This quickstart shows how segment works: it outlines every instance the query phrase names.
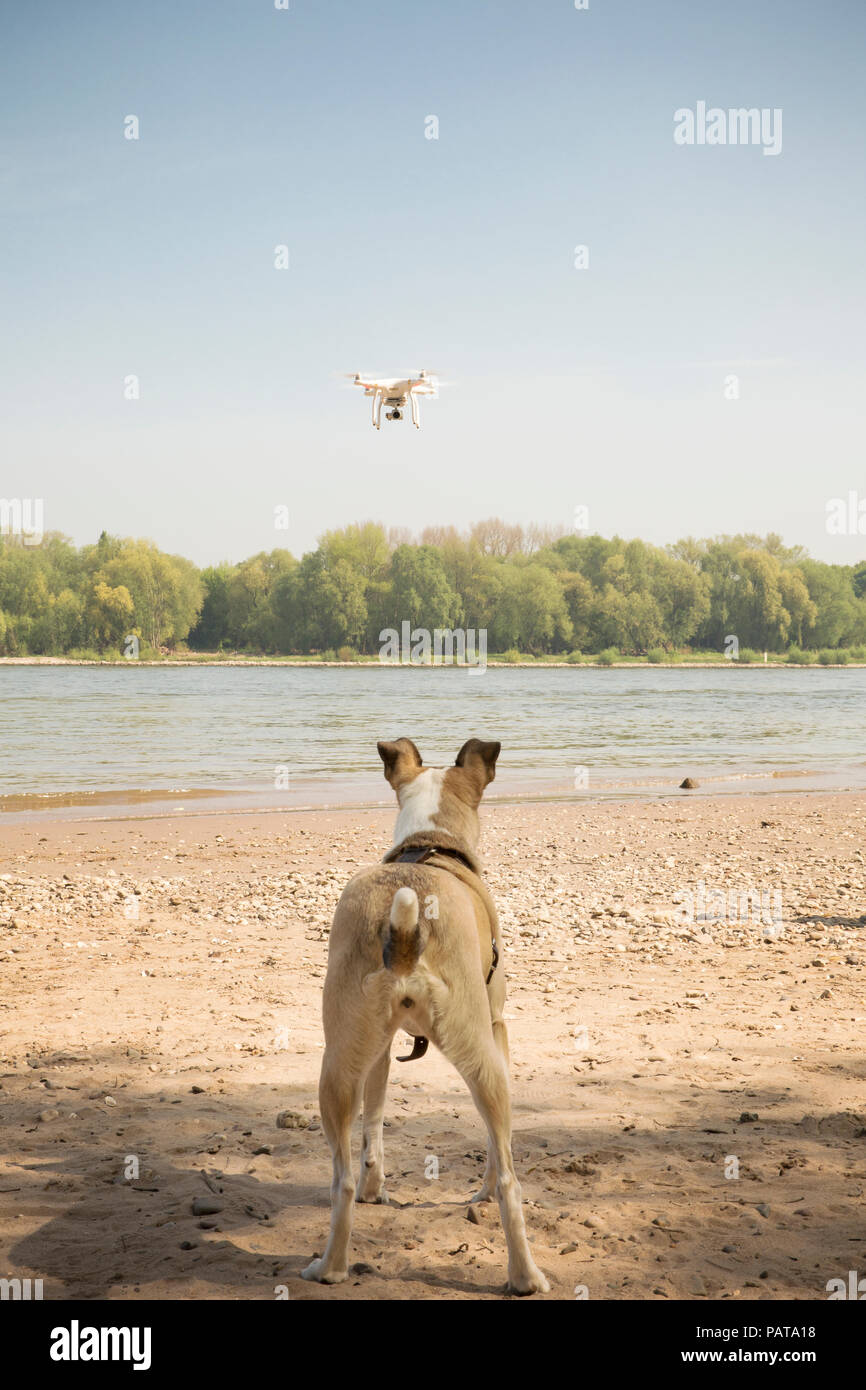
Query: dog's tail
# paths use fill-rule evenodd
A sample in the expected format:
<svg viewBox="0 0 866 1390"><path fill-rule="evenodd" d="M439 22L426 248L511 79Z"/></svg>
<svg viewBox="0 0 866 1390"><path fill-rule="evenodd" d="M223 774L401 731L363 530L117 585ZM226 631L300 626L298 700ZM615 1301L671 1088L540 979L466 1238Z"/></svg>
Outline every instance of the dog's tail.
<svg viewBox="0 0 866 1390"><path fill-rule="evenodd" d="M402 887L394 894L388 927L383 946L383 960L385 968L399 975L409 974L415 967L427 943L429 932L426 922L420 920L418 896L410 887Z"/></svg>

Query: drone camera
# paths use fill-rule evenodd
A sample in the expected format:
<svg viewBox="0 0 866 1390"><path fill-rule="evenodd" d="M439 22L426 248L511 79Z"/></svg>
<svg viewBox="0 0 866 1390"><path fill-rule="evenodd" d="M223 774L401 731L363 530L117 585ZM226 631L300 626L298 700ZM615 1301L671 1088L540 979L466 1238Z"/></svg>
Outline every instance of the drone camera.
<svg viewBox="0 0 866 1390"><path fill-rule="evenodd" d="M396 420L400 420L403 418L402 413L399 409L395 409L386 413L386 419L390 421Z"/></svg>

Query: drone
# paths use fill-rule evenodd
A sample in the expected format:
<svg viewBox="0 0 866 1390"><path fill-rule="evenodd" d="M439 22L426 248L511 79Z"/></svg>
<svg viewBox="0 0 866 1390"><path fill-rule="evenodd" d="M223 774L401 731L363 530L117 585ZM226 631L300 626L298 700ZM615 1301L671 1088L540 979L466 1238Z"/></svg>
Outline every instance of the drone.
<svg viewBox="0 0 866 1390"><path fill-rule="evenodd" d="M393 422L403 420L403 413L408 401L410 405L412 421L416 428L420 428L420 404L418 398L422 395L438 397L438 379L422 370L417 377L385 379L372 379L357 373L352 377L353 384L363 387L365 395L372 398L372 425L380 430L382 405L386 406L386 419Z"/></svg>

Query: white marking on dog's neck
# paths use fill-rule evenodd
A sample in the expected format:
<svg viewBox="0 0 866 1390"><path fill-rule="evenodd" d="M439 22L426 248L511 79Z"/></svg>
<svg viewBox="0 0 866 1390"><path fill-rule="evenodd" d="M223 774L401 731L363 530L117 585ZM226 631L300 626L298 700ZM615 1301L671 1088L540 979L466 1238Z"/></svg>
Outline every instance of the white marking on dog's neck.
<svg viewBox="0 0 866 1390"><path fill-rule="evenodd" d="M433 819L439 809L444 775L444 770L428 769L421 772L400 791L400 809L395 827L394 843L399 844L412 834L436 829Z"/></svg>

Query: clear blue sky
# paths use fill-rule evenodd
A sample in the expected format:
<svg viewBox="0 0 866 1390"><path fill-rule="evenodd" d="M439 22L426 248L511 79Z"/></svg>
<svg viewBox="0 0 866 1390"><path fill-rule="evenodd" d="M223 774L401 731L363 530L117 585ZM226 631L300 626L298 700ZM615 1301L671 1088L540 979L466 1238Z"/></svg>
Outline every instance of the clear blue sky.
<svg viewBox="0 0 866 1390"><path fill-rule="evenodd" d="M863 326L866 207L866 6L858 0L736 0L723 6L689 0L593 0L583 13L569 0L440 0L440 4L293 0L287 13L268 0L149 0L144 4L42 0L3 7L0 77L2 496L44 497L46 525L90 541L102 530L146 536L203 564L283 544L300 555L325 528L370 517L411 528L490 516L571 524L576 504L588 505L591 529L665 542L686 534L776 530L826 559L848 562L866 556L866 538L826 535L826 499L866 487ZM757 148L674 145L673 112L697 104L783 108L783 151L775 158ZM368 401L339 382L338 371L412 372L426 365L453 383L423 409L420 435L406 422L371 430ZM291 270L273 269L275 244L290 246ZM140 376L141 400L123 400L123 378ZM274 531L273 507L289 505L290 531ZM575 244L590 246L589 270L573 269ZM124 117L139 116L140 140L124 140ZM740 376L740 400L724 399L727 374ZM426 116L439 117L439 140L424 139Z"/></svg>

